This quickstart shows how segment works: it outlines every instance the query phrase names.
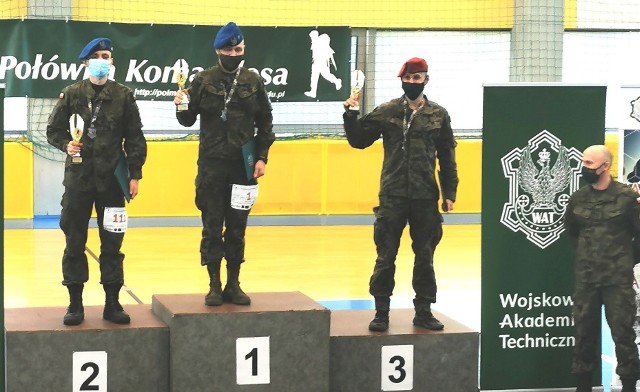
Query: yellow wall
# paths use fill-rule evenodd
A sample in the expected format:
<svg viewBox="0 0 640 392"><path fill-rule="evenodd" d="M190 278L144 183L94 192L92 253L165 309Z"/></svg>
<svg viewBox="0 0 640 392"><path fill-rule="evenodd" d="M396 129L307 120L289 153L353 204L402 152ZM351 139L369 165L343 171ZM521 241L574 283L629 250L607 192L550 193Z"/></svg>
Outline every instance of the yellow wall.
<svg viewBox="0 0 640 392"><path fill-rule="evenodd" d="M8 19L19 18L23 17L27 15L27 0L2 0L0 3L0 19Z"/></svg>
<svg viewBox="0 0 640 392"><path fill-rule="evenodd" d="M367 150L352 149L345 140L317 140L277 141L272 147L265 177L261 178L258 201L252 211L252 215L370 214L373 206L377 205L377 197L383 152L381 142L377 142ZM197 152L198 141L164 142L150 141L147 162L143 169L143 179L140 183L140 195L127 207L131 217L159 217L198 216L199 212L194 205ZM33 157L28 145L4 142L4 154L5 218L33 218ZM455 209L456 213L479 213L481 206L482 144L480 140L459 140L457 151L457 157L460 182ZM606 145L614 152L618 151L617 134L607 134ZM613 167L617 168L617 159L614 158Z"/></svg>
<svg viewBox="0 0 640 392"><path fill-rule="evenodd" d="M172 0L73 0L72 5L72 19L84 21L193 24L204 25L222 25L233 19L241 25L262 26L293 26L332 25L358 27L404 28L495 29L512 28L513 0L435 0L411 3L410 12L400 3L383 0L358 0L344 1L310 0L273 0L266 2L262 0L249 0L242 2L187 0L177 2ZM1 0L0 5L0 19L20 18L27 15L27 0ZM577 0L565 0L564 18L566 28L575 28L577 24Z"/></svg>
<svg viewBox="0 0 640 392"><path fill-rule="evenodd" d="M304 140L299 141L277 141L270 150L270 158L265 177L260 180L259 196L258 201L252 211L252 215L369 214L377 203L379 180L383 154L381 141L366 150L352 149L345 140ZM140 196L128 207L130 216L196 216L200 213L194 207L197 142L150 142L148 159L143 171L143 179L140 184ZM457 150L461 180L456 207L457 212L476 213L480 211L481 145L480 140L464 140L460 142Z"/></svg>
<svg viewBox="0 0 640 392"><path fill-rule="evenodd" d="M235 2L215 0L208 1L196 0L156 0L152 1L134 0L75 0L73 4L73 19L118 22L142 22L211 25L222 25L232 20L243 26L328 26L376 27L427 28L511 28L514 0L435 0L406 3L383 0L353 0L347 1L325 0L250 0Z"/></svg>
<svg viewBox="0 0 640 392"><path fill-rule="evenodd" d="M564 12L564 25L566 29L572 29L577 27L577 4L578 0L565 0L564 7L565 5Z"/></svg>
<svg viewBox="0 0 640 392"><path fill-rule="evenodd" d="M30 143L21 144L4 142L4 215L6 219L31 219L34 213L33 204L33 155Z"/></svg>

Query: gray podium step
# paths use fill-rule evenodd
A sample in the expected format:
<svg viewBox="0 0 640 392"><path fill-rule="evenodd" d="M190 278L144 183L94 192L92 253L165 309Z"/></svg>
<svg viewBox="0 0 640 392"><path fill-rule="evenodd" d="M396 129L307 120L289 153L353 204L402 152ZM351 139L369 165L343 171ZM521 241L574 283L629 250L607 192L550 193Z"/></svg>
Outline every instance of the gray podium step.
<svg viewBox="0 0 640 392"><path fill-rule="evenodd" d="M132 318L131 325L118 325L102 320L102 306L85 307L85 320L80 326L66 327L62 322L66 307L5 309L6 367L7 391L16 392L44 391L51 392L66 392L84 390L116 391L121 392L168 391L169 337L169 328L153 314L149 305L126 305L126 310Z"/></svg>
<svg viewBox="0 0 640 392"><path fill-rule="evenodd" d="M392 309L390 313L390 327L388 331L381 333L370 332L367 327L375 312L371 310L355 310L331 311L330 392L414 391L427 392L478 392L478 369L479 333L470 329L455 321L434 311L434 315L445 325L444 331L431 331L414 327L412 321L414 314L413 309Z"/></svg>
<svg viewBox="0 0 640 392"><path fill-rule="evenodd" d="M204 294L153 295L152 309L170 328L170 367L172 392L194 392L271 391L284 392L288 391L329 392L329 335L330 313L326 308L299 292L284 292L280 293L251 293L251 306L240 306L229 304L213 307L204 306Z"/></svg>

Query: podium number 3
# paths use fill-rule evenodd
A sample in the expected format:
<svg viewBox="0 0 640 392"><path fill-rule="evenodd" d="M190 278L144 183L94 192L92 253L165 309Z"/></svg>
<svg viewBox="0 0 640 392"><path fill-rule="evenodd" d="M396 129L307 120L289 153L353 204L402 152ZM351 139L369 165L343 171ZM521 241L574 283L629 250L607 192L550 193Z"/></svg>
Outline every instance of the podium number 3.
<svg viewBox="0 0 640 392"><path fill-rule="evenodd" d="M413 345L398 345L394 346L383 346L381 352L381 391L408 391L413 390Z"/></svg>
<svg viewBox="0 0 640 392"><path fill-rule="evenodd" d="M94 352L73 352L73 392L95 391L102 392L107 392L107 353L104 351L98 351Z"/></svg>
<svg viewBox="0 0 640 392"><path fill-rule="evenodd" d="M236 341L236 377L238 385L261 384L270 384L270 340L268 336L263 337L238 338Z"/></svg>

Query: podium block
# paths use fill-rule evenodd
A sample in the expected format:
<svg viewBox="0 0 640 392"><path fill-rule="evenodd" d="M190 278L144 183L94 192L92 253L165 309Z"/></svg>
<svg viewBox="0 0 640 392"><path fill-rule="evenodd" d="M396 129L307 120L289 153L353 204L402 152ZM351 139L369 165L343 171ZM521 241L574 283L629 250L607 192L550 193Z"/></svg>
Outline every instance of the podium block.
<svg viewBox="0 0 640 392"><path fill-rule="evenodd" d="M283 292L279 293L251 293L252 304L248 306L228 304L212 307L204 306L204 294L153 295L152 309L170 328L170 352L171 392L177 392L288 391L329 392L329 337L330 311L299 292Z"/></svg>
<svg viewBox="0 0 640 392"><path fill-rule="evenodd" d="M388 331L380 333L368 331L368 325L376 312L369 310L354 310L332 311L331 317L330 360L330 392L412 391L429 392L433 391L478 392L478 370L479 334L455 321L435 312L433 313L445 326L444 331L432 331L412 326L414 313L413 309L392 309L390 313L390 327Z"/></svg>
<svg viewBox="0 0 640 392"><path fill-rule="evenodd" d="M52 392L66 392L88 390L128 392L155 391L163 392L168 391L169 329L152 313L150 305L128 305L124 307L133 319L129 325L117 325L102 319L103 306L85 306L85 320L80 326L64 326L62 320L67 308L58 307L5 309L6 369L7 391L18 392L43 391Z"/></svg>

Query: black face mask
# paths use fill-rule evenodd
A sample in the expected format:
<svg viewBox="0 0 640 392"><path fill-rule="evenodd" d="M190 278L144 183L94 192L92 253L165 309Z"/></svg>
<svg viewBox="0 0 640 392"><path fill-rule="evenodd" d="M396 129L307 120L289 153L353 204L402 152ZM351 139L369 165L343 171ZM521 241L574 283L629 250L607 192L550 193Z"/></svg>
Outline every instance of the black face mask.
<svg viewBox="0 0 640 392"><path fill-rule="evenodd" d="M422 93L424 89L425 85L424 83L416 83L402 82L402 89L404 90L405 94L408 99L413 100L417 99Z"/></svg>
<svg viewBox="0 0 640 392"><path fill-rule="evenodd" d="M591 169L583 166L581 170L581 173L584 180L589 184L594 184L599 181L600 176L597 172L604 164L604 163L598 167L594 169Z"/></svg>
<svg viewBox="0 0 640 392"><path fill-rule="evenodd" d="M235 71L243 60L244 60L244 56L243 55L237 56L231 56L227 55L219 54L219 60L224 69L228 71Z"/></svg>

